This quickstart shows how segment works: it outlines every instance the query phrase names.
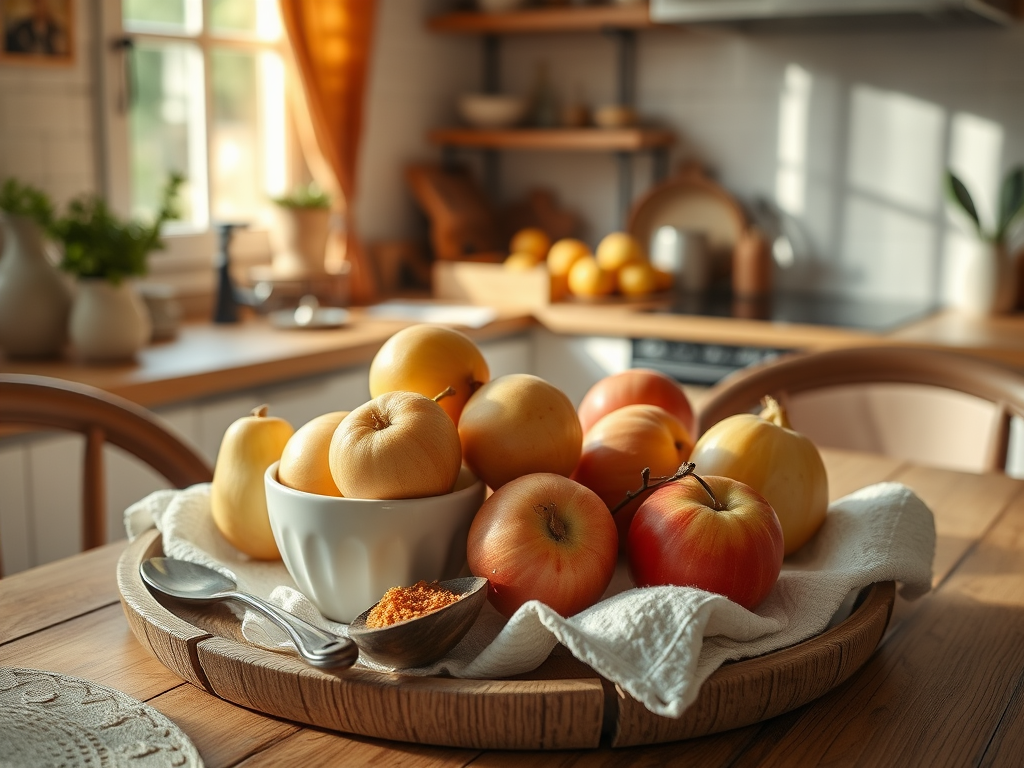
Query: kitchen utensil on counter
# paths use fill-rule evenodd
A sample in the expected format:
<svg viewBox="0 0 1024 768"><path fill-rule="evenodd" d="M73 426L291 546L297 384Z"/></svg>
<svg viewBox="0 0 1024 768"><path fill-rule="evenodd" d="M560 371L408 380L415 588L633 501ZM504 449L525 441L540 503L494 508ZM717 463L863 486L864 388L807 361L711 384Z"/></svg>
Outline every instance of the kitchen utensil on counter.
<svg viewBox="0 0 1024 768"><path fill-rule="evenodd" d="M751 298L764 296L771 292L773 281L773 259L769 242L762 232L756 228L750 228L741 236L734 249L732 263L732 288L734 296Z"/></svg>
<svg viewBox="0 0 1024 768"><path fill-rule="evenodd" d="M408 668L425 666L443 657L462 640L474 623L486 601L488 580L480 577L465 577L439 582L438 586L461 596L458 601L428 614L379 628L367 627L366 620L375 605L360 614L349 626L349 634L365 655L383 664L397 668Z"/></svg>
<svg viewBox="0 0 1024 768"><path fill-rule="evenodd" d="M665 225L672 226L682 231L701 232L705 237L713 276L725 271L736 244L747 227L746 214L737 200L721 186L712 180L696 164L685 164L672 176L654 187L638 200L630 212L627 229L639 242L649 244L658 228Z"/></svg>
<svg viewBox="0 0 1024 768"><path fill-rule="evenodd" d="M706 236L701 232L681 229L670 225L662 225L655 231L650 244L650 260L653 266L674 275L673 287L676 292L701 292L707 290L711 281L711 263Z"/></svg>
<svg viewBox="0 0 1024 768"><path fill-rule="evenodd" d="M155 283L142 283L138 285L138 290L149 314L151 322L151 341L159 341L171 339L177 336L182 313L182 309L175 286L169 284Z"/></svg>
<svg viewBox="0 0 1024 768"><path fill-rule="evenodd" d="M306 294L300 298L298 306L293 309L283 309L269 313L268 317L271 324L276 328L285 330L300 329L326 329L342 327L348 322L349 314L346 309L338 307L321 307L317 298L311 294Z"/></svg>
<svg viewBox="0 0 1024 768"><path fill-rule="evenodd" d="M286 632L304 659L313 666L328 668L349 667L358 657L357 645L352 641L329 633L255 596L238 590L235 582L211 568L187 561L155 556L142 562L139 573L148 585L164 594L177 599L203 603L231 600L241 603L263 614Z"/></svg>
<svg viewBox="0 0 1024 768"><path fill-rule="evenodd" d="M221 222L216 224L218 236L217 275L218 284L213 319L214 323L233 323L238 322L238 297L231 273L230 252L231 241L235 229L247 227L246 223L230 222Z"/></svg>

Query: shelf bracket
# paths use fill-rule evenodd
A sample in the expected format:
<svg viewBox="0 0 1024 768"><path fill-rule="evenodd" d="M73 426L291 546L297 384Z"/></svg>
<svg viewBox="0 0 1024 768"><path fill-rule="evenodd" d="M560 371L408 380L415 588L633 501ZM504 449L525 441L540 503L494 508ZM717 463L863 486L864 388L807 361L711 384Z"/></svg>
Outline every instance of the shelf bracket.
<svg viewBox="0 0 1024 768"><path fill-rule="evenodd" d="M500 57L500 36L493 34L487 34L482 37L482 54L483 58L482 77L482 88L484 94L496 94L500 92L501 86Z"/></svg>
<svg viewBox="0 0 1024 768"><path fill-rule="evenodd" d="M615 152L618 166L619 185L618 200L618 229L625 232L632 200L633 174L632 156L629 152Z"/></svg>
<svg viewBox="0 0 1024 768"><path fill-rule="evenodd" d="M616 37L618 45L617 68L617 95L619 105L631 107L635 106L636 62L636 31L627 29L613 29L608 32Z"/></svg>

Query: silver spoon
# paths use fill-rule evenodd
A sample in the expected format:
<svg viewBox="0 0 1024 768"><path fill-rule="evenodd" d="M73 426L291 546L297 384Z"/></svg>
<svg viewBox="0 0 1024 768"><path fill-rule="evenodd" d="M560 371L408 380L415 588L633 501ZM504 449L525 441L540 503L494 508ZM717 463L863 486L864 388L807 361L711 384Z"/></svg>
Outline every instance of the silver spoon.
<svg viewBox="0 0 1024 768"><path fill-rule="evenodd" d="M327 632L253 595L239 591L236 583L213 569L187 561L155 556L143 562L140 567L141 576L148 585L161 592L177 599L205 603L226 600L235 600L260 612L287 632L302 657L313 666L326 668L349 667L358 659L358 649L354 642Z"/></svg>

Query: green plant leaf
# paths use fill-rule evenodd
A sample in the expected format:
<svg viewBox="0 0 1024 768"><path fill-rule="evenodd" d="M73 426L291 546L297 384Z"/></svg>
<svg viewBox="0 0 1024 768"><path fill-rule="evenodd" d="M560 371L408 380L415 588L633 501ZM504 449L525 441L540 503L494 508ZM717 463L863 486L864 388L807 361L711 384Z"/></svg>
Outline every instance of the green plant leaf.
<svg viewBox="0 0 1024 768"><path fill-rule="evenodd" d="M44 230L49 230L52 224L54 216L54 206L48 195L43 191L28 184L23 183L13 177L8 177L0 187L0 209L10 214L28 217L33 220Z"/></svg>
<svg viewBox="0 0 1024 768"><path fill-rule="evenodd" d="M270 201L283 208L329 208L332 200L328 194L319 189L314 181L307 185L297 187L288 194L278 197L272 197Z"/></svg>
<svg viewBox="0 0 1024 768"><path fill-rule="evenodd" d="M184 178L174 173L165 185L157 218L147 225L133 220L125 221L115 214L99 195L83 195L69 202L65 215L59 217L52 226L54 237L65 246L61 268L79 277L103 278L115 284L126 278L146 274L148 254L164 247L160 237L160 227L166 220L177 217L177 192Z"/></svg>
<svg viewBox="0 0 1024 768"><path fill-rule="evenodd" d="M973 222L979 233L981 233L981 226L979 216L972 199L966 187L960 179L955 176L952 172L947 170L946 175L946 186L947 194L951 201L957 204L968 216Z"/></svg>
<svg viewBox="0 0 1024 768"><path fill-rule="evenodd" d="M1024 166L1018 166L1010 171L1004 179L1000 194L999 217L995 238L997 242L1002 242L1005 238L1008 228L1024 207Z"/></svg>

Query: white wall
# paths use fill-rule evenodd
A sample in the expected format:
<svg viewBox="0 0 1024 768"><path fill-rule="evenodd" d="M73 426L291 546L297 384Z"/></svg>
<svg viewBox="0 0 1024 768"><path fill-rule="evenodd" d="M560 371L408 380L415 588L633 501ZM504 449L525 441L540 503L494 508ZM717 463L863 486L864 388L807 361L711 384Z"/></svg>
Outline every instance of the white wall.
<svg viewBox="0 0 1024 768"><path fill-rule="evenodd" d="M75 39L76 60L72 66L32 66L0 62L0 182L11 175L46 190L59 204L82 192L98 189L96 136L92 106L93 84L90 61L93 36L88 19L80 20Z"/></svg>
<svg viewBox="0 0 1024 768"><path fill-rule="evenodd" d="M1024 160L1024 29L880 31L789 35L675 28L642 32L638 37L638 106L644 118L674 128L680 139L672 159L695 158L706 164L720 181L746 204L765 196L791 213L791 228L806 241L795 267L780 275L783 287L813 288L850 295L916 299L944 295L956 273L951 258L956 246L941 190L941 170L952 163L990 215L1003 170ZM567 96L581 86L590 105L614 100L615 48L611 38L583 35L509 38L504 46L502 65L508 92L529 93L538 61L549 61L555 87ZM505 195L515 198L537 182L556 188L565 203L585 213L592 242L614 227L615 164L611 157L522 153L504 164ZM637 162L635 188L638 194L650 183L649 166Z"/></svg>
<svg viewBox="0 0 1024 768"><path fill-rule="evenodd" d="M954 258L958 243L944 205L939 182L942 168L952 162L989 212L1002 171L1024 157L1024 30L933 30L780 35L672 28L639 33L637 103L644 117L672 127L681 139L671 159L698 158L745 204L764 196L789 209L791 234L802 243L795 266L780 275L780 285L856 295L916 298L948 295L956 278ZM456 95L480 87L481 46L478 38L430 34L425 19L452 4L443 0L380 0L366 111L356 214L359 230L367 240L425 235L425 222L405 188L402 169L410 162L440 156L424 139L429 128L454 123ZM98 188L89 52L92 35L86 17L79 26L79 60L71 69L37 69L0 64L0 179L12 174L41 185L59 199ZM615 99L616 48L613 39L596 33L505 37L501 60L506 91L528 93L540 60L549 61L553 85L565 97L578 88L592 106ZM517 199L535 184L554 187L564 204L582 213L591 243L615 226L617 178L614 158L606 154L519 152L502 157L502 201ZM635 194L641 194L650 183L650 165L644 157L635 164Z"/></svg>

